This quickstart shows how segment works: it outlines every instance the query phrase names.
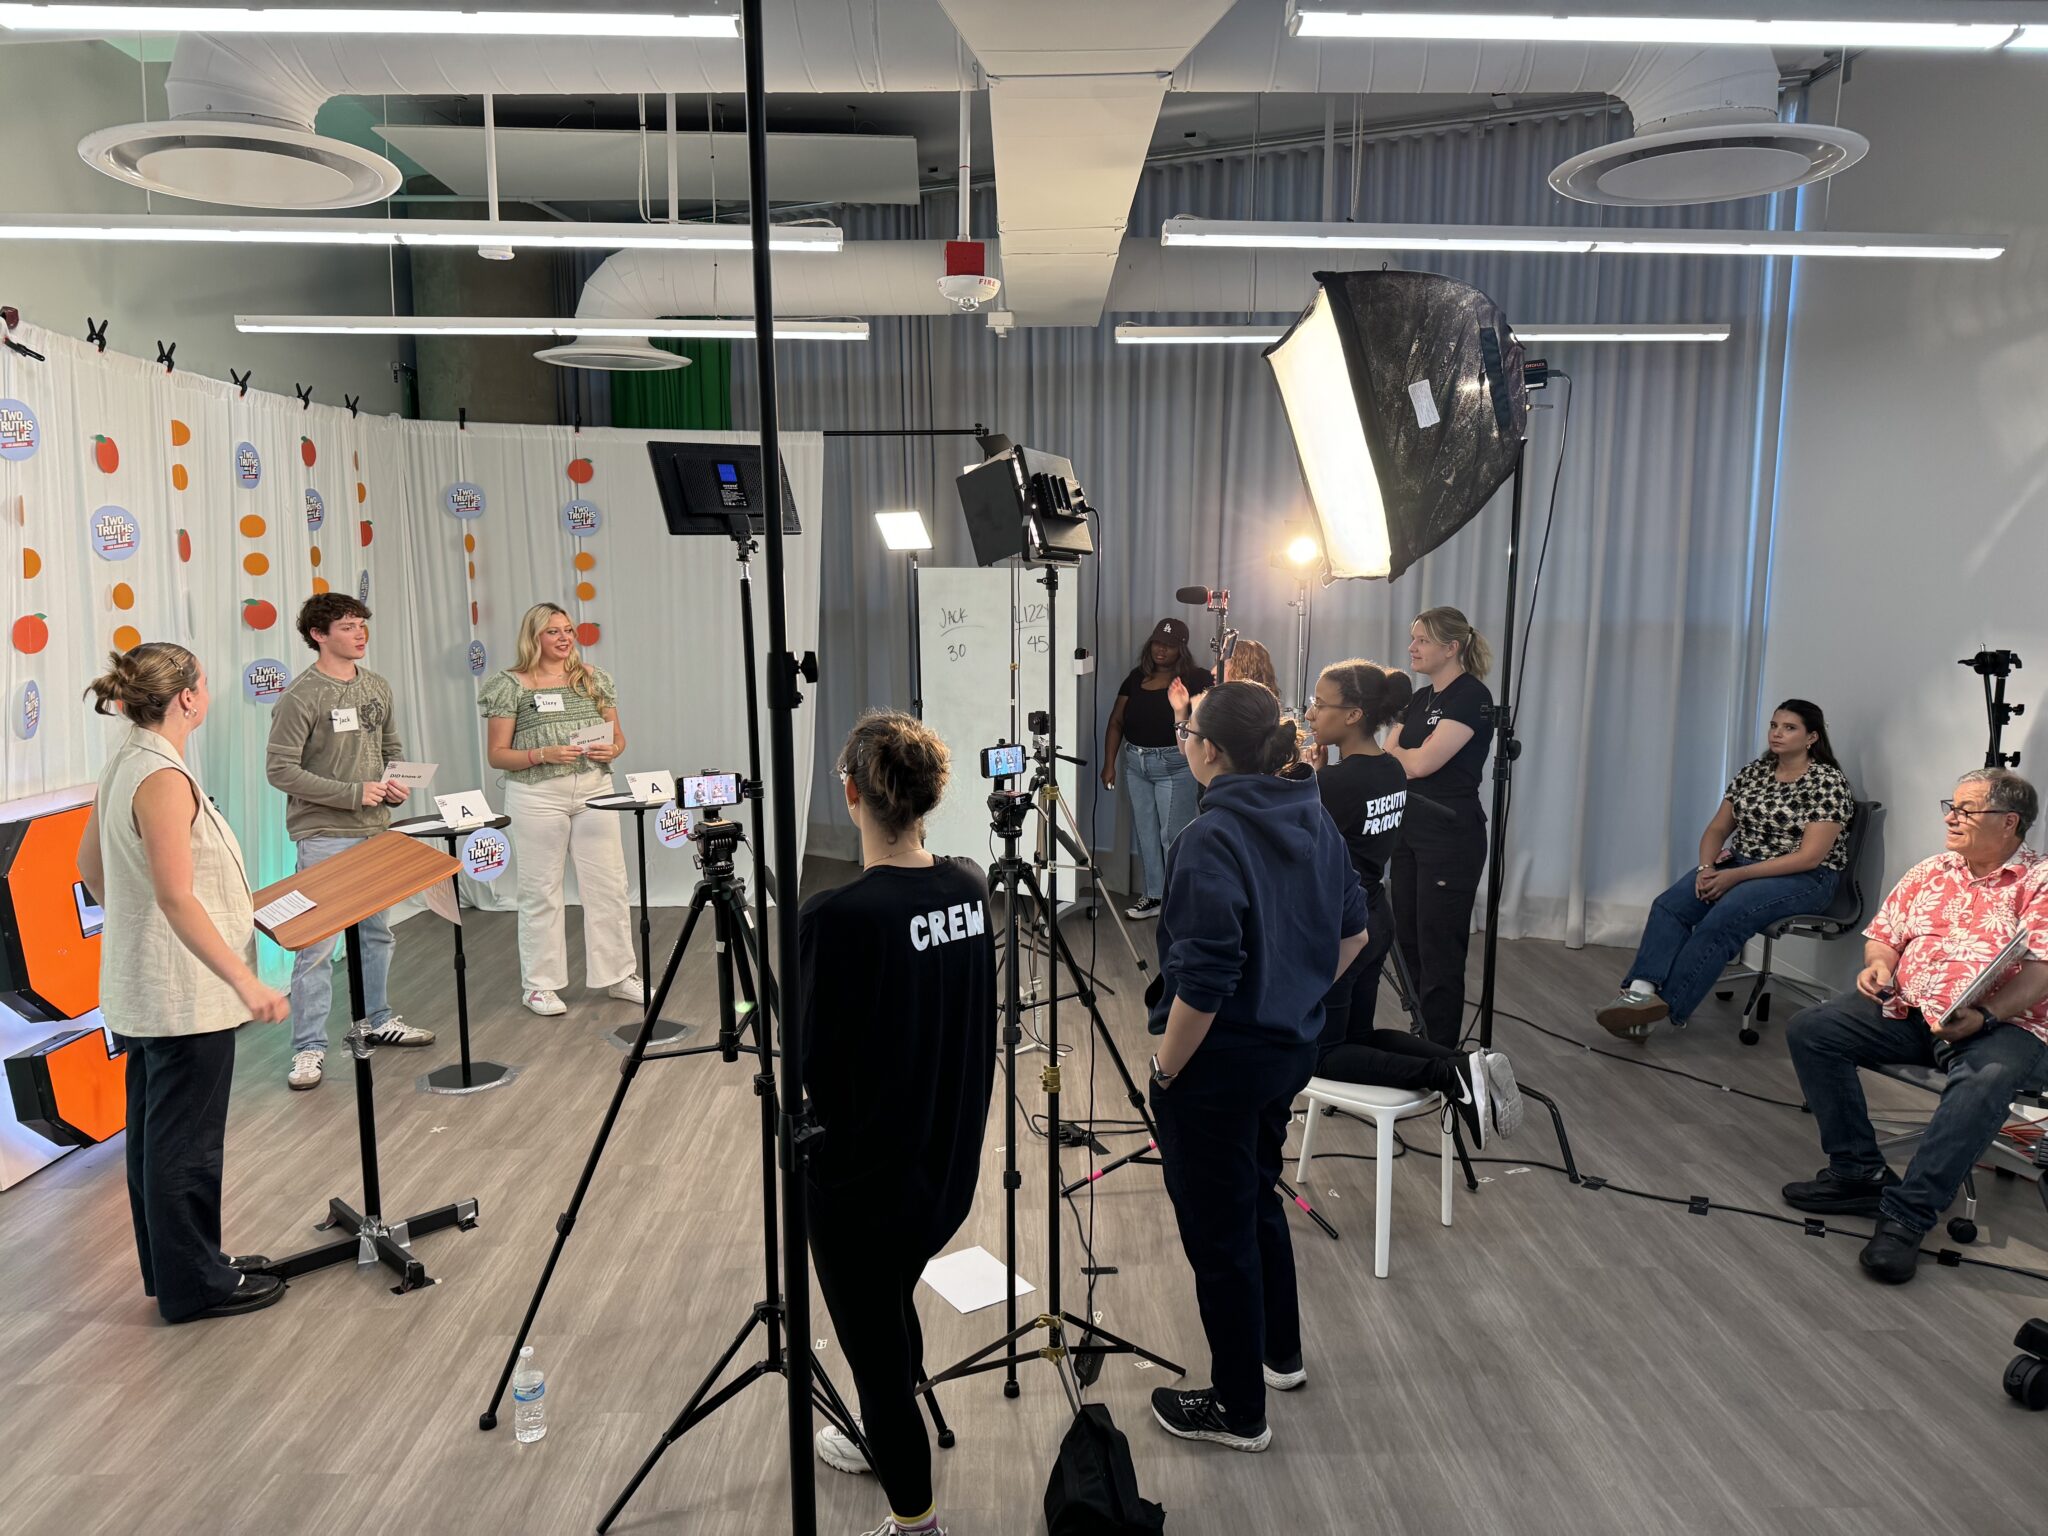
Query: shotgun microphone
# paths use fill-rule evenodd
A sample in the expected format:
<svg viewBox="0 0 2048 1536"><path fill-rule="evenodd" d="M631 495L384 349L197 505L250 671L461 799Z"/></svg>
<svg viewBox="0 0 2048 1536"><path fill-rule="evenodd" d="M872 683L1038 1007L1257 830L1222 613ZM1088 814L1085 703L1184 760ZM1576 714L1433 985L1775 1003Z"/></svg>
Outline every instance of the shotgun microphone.
<svg viewBox="0 0 2048 1536"><path fill-rule="evenodd" d="M1180 586L1176 593L1176 599L1179 603L1191 605L1206 605L1210 598L1210 591L1205 585Z"/></svg>

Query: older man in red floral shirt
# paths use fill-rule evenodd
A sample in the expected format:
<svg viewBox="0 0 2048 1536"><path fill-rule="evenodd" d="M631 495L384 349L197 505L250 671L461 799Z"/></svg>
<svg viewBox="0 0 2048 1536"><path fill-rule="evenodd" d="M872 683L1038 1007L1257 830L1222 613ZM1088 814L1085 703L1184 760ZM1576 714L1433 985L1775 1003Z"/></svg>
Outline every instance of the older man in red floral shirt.
<svg viewBox="0 0 2048 1536"><path fill-rule="evenodd" d="M1808 1212L1876 1216L1878 1226L1859 1257L1863 1270L1884 1283L1904 1283L1914 1276L1921 1239L1952 1202L1963 1180L2004 1124L2014 1095L2048 1087L2048 860L2023 842L2040 806L2032 785L2002 767L1966 773L1942 807L1947 827L1946 851L1915 866L1897 885L1866 932L1865 964L1854 990L1797 1014L1788 1029L1788 1046L1830 1163L1812 1180L1785 1185L1783 1199ZM1947 1085L1903 1180L1890 1169L1877 1146L1857 1068L1888 1064L1945 1065ZM1976 1006L1956 1007L1977 976L2017 936L2025 939L2024 953Z"/></svg>

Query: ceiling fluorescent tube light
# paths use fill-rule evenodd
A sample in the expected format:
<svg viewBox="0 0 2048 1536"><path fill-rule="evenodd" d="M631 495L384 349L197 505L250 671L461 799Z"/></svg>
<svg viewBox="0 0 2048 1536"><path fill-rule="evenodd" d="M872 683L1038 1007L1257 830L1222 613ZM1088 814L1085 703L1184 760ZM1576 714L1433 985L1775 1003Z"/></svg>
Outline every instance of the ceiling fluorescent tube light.
<svg viewBox="0 0 2048 1536"><path fill-rule="evenodd" d="M1729 339L1729 326L1705 324L1641 324L1605 325L1541 325L1513 329L1517 339L1530 343L1720 342ZM1156 326L1139 324L1119 324L1115 329L1115 341L1121 345L1235 344L1268 345L1279 340L1287 328L1283 325Z"/></svg>
<svg viewBox="0 0 2048 1536"><path fill-rule="evenodd" d="M1162 224L1161 244L1263 249L1516 252L1591 254L1740 255L1988 260L2004 255L2004 245L1939 243L1927 236L1799 231L1550 228L1541 226L1384 225L1199 219L1180 215Z"/></svg>
<svg viewBox="0 0 2048 1536"><path fill-rule="evenodd" d="M190 33L418 36L595 37L657 39L735 39L739 34L737 15L592 10L514 11L437 9L267 8L220 6L0 3L0 28L17 31L103 32L122 36Z"/></svg>
<svg viewBox="0 0 2048 1536"><path fill-rule="evenodd" d="M615 223L570 224L550 221L414 220L124 215L8 215L0 215L0 241L203 243L310 245L485 247L568 249L750 250L752 237L743 225ZM774 225L769 249L780 252L837 252L843 244L843 233L832 225Z"/></svg>
<svg viewBox="0 0 2048 1536"><path fill-rule="evenodd" d="M753 318L676 320L648 318L605 318L601 319L441 316L235 316L235 328L242 333L344 335L369 334L481 337L582 337L752 340L755 333ZM867 339L870 328L866 320L785 318L775 321L776 340L850 341Z"/></svg>
<svg viewBox="0 0 2048 1536"><path fill-rule="evenodd" d="M1289 25L1296 37L1320 39L1494 41L1534 43L1682 45L1749 45L1771 47L1990 51L2009 44L2017 24L2040 16L1999 20L1983 6L1953 5L1937 0L1922 7L1926 19L1894 21L1868 15L1881 6L1843 7L1831 17L1812 4L1784 5L1803 14L1778 18L1756 17L1760 5L1730 7L1727 15L1682 16L1522 12L1457 12L1386 9L1362 5L1322 5L1296 0L1290 4Z"/></svg>

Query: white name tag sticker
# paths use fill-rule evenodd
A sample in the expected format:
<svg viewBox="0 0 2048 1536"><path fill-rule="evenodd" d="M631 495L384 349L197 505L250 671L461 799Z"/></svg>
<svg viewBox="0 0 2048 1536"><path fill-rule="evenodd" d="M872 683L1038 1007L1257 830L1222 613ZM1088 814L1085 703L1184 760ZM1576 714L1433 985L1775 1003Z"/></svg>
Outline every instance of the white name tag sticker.
<svg viewBox="0 0 2048 1536"><path fill-rule="evenodd" d="M533 700L536 712L542 714L558 714L564 711L564 702L560 693L536 693Z"/></svg>
<svg viewBox="0 0 2048 1536"><path fill-rule="evenodd" d="M1410 385L1408 390L1415 413L1418 426L1425 429L1439 425L1440 416L1434 402L1432 387L1428 379L1416 381Z"/></svg>
<svg viewBox="0 0 2048 1536"><path fill-rule="evenodd" d="M359 730L358 710L354 707L332 709L330 714L332 730L337 733L351 733Z"/></svg>

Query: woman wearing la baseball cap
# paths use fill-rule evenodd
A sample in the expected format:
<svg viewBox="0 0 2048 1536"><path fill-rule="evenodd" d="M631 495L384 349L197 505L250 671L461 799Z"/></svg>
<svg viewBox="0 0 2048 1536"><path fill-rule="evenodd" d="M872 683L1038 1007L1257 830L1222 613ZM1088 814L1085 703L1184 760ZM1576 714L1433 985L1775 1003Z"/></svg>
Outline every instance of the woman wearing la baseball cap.
<svg viewBox="0 0 2048 1536"><path fill-rule="evenodd" d="M1125 913L1134 920L1157 917L1164 890L1165 850L1196 815L1197 785L1174 736L1175 715L1167 691L1177 678L1192 695L1209 687L1210 674L1192 660L1187 623L1168 616L1157 621L1136 665L1122 682L1107 725L1102 776L1104 787L1114 791L1121 776L1129 789L1133 818L1133 835L1142 868L1142 889Z"/></svg>

